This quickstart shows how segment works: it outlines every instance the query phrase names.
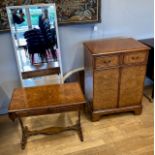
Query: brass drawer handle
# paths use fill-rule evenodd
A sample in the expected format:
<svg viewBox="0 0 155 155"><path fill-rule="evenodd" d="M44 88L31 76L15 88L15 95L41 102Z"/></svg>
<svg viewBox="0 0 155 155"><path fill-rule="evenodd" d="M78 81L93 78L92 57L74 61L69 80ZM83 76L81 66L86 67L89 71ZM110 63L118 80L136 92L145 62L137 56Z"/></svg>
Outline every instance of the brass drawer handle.
<svg viewBox="0 0 155 155"><path fill-rule="evenodd" d="M131 57L132 60L136 60L139 59L139 56L135 56L137 57Z"/></svg>
<svg viewBox="0 0 155 155"><path fill-rule="evenodd" d="M103 61L103 63L107 64L111 63L111 60L107 60L109 61Z"/></svg>

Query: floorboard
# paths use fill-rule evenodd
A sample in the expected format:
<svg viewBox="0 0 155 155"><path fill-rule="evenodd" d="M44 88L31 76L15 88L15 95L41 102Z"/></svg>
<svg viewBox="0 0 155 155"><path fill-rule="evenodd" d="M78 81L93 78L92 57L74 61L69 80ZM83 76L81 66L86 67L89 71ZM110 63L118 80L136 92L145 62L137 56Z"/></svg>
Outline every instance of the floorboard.
<svg viewBox="0 0 155 155"><path fill-rule="evenodd" d="M18 122L12 123L7 116L0 116L0 155L153 155L154 151L153 143L154 135L154 119L153 115L154 111L154 104L150 102L143 96L143 111L141 115L135 115L132 113L124 113L115 115L103 116L99 122L91 122L83 113L82 118L82 125L84 137L84 142L81 142L76 132L70 131L55 135L47 136L39 135L41 136L35 136L28 139L28 143L25 150L20 150L20 141L21 135L20 128ZM37 129L52 125L60 125L65 126L69 124L72 124L77 120L76 113L73 112L65 114L67 113L35 117L29 117L24 120L27 125L31 128L37 128Z"/></svg>

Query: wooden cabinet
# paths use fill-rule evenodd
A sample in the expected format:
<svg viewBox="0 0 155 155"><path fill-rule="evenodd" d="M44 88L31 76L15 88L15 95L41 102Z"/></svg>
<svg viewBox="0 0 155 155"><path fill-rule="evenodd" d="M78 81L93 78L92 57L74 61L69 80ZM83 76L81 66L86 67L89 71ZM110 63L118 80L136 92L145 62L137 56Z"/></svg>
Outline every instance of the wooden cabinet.
<svg viewBox="0 0 155 155"><path fill-rule="evenodd" d="M141 104L143 93L144 80L145 76L146 68L148 53L149 48L141 43L131 38L113 38L115 39L110 39L91 41L84 43L85 53L85 94L88 102L88 106L91 112L93 122L99 120L101 115L120 112L131 111L135 111L135 114L140 114L142 110L142 104Z"/></svg>

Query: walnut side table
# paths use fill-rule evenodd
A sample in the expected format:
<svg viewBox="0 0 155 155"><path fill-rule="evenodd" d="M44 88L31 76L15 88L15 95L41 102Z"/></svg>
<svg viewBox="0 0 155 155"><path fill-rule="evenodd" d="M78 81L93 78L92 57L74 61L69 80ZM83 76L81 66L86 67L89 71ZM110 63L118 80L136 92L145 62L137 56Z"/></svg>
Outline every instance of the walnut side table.
<svg viewBox="0 0 155 155"><path fill-rule="evenodd" d="M80 120L80 112L82 109L85 102L86 102L79 84L77 83L69 83L65 84L60 84L42 86L25 88L18 88L14 90L12 97L12 99L9 106L9 115L10 119L14 121L16 119L18 119L22 130L22 134L21 147L24 150L26 145L28 137L35 135L42 134L49 135L57 133L64 132L62 131L74 130L78 131L80 138L81 141L83 141L83 137L81 125ZM68 112L70 111L78 111L78 119L76 124L71 126L65 127L50 127L45 129L39 130L30 131L26 125L25 127L22 121L22 117L34 116L39 115L53 114L54 113Z"/></svg>

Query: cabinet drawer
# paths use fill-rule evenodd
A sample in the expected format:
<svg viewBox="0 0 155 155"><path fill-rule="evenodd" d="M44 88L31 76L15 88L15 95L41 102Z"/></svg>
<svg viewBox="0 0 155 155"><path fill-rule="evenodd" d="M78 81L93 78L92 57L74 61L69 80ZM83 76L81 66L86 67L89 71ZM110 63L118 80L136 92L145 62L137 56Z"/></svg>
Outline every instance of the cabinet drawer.
<svg viewBox="0 0 155 155"><path fill-rule="evenodd" d="M117 55L113 56L104 56L96 57L95 60L95 68L99 68L106 67L116 66L119 65L119 56Z"/></svg>
<svg viewBox="0 0 155 155"><path fill-rule="evenodd" d="M131 53L127 54L124 55L124 61L123 59L124 64L129 64L140 63L144 63L147 59L147 52L146 51L142 51L142 52Z"/></svg>

